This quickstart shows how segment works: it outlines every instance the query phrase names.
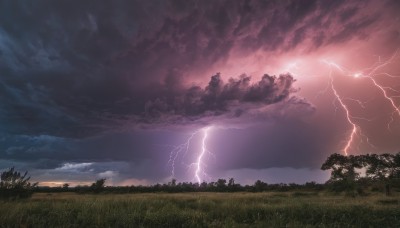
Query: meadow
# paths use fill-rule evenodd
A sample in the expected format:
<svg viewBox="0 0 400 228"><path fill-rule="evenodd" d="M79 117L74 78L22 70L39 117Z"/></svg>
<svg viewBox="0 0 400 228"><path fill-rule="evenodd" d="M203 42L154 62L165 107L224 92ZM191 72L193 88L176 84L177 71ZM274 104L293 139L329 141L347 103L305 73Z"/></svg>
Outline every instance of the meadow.
<svg viewBox="0 0 400 228"><path fill-rule="evenodd" d="M379 193L372 193L367 196L355 196L337 195L327 192L272 192L250 193L245 192L229 193L151 193L129 194L91 194L63 193L35 193L32 198L19 200L0 202L0 227L7 227L400 227L400 194L397 193L389 197Z"/></svg>

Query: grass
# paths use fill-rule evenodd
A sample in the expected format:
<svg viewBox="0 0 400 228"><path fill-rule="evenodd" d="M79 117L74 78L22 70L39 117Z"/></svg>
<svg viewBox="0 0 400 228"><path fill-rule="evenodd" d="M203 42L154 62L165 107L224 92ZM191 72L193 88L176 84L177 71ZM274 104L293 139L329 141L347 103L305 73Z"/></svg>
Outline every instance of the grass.
<svg viewBox="0 0 400 228"><path fill-rule="evenodd" d="M30 199L15 201L6 201L0 202L0 227L400 227L400 212L399 195L389 197L379 194L372 194L366 197L347 197L343 195L332 195L325 193L289 192L285 193L187 193L119 194L80 195L73 193L37 193Z"/></svg>

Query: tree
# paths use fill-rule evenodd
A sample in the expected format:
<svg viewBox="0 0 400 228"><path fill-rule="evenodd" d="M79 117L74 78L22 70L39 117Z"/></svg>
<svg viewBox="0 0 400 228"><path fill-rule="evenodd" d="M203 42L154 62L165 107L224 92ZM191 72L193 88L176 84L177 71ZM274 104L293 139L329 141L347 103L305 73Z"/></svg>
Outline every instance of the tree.
<svg viewBox="0 0 400 228"><path fill-rule="evenodd" d="M208 185L207 182L203 181L199 186L199 187L202 191L206 190Z"/></svg>
<svg viewBox="0 0 400 228"><path fill-rule="evenodd" d="M331 176L329 182L341 181L345 180L350 181L354 181L358 179L360 174L355 171L356 167L357 168L359 169L363 167L362 161L362 157L360 156L352 156L354 155L347 156L341 155L337 153L333 153L335 154L330 155L320 168L323 170L332 170L331 172Z"/></svg>
<svg viewBox="0 0 400 228"><path fill-rule="evenodd" d="M371 179L385 182L386 195L392 194L390 189L391 181L395 178L400 178L400 152L396 154L389 154L387 153L379 155L375 154L369 154L364 156L364 163L366 170L366 176Z"/></svg>
<svg viewBox="0 0 400 228"><path fill-rule="evenodd" d="M322 164L321 169L324 170L331 170L331 176L327 183L328 183L333 191L347 191L352 194L356 187L356 180L358 180L360 176L358 172L354 169L361 169L363 166L363 156L352 156L354 155L346 156L336 153L329 156L326 161Z"/></svg>
<svg viewBox="0 0 400 228"><path fill-rule="evenodd" d="M176 185L176 179L174 178L170 181L172 182L168 182L168 186L175 187Z"/></svg>
<svg viewBox="0 0 400 228"><path fill-rule="evenodd" d="M104 185L106 180L107 179L104 178L96 180L96 182L92 183L91 187L90 187L93 191L97 193L103 190L104 189Z"/></svg>
<svg viewBox="0 0 400 228"><path fill-rule="evenodd" d="M228 187L234 187L235 186L235 182L234 178L230 178L228 182Z"/></svg>
<svg viewBox="0 0 400 228"><path fill-rule="evenodd" d="M225 189L226 185L226 180L224 179L218 179L216 183L216 186L219 191L221 191Z"/></svg>
<svg viewBox="0 0 400 228"><path fill-rule="evenodd" d="M400 152L396 154L387 154L387 153L379 155L375 154L367 155L365 156L366 170L366 175L371 178L373 179L377 179L381 180L386 179L390 179L398 177L400 173Z"/></svg>
<svg viewBox="0 0 400 228"><path fill-rule="evenodd" d="M254 190L254 191L259 192L264 191L268 185L268 184L260 180L257 180L254 184L253 186Z"/></svg>
<svg viewBox="0 0 400 228"><path fill-rule="evenodd" d="M68 183L64 183L62 187L64 189L68 189L69 188L69 184Z"/></svg>
<svg viewBox="0 0 400 228"><path fill-rule="evenodd" d="M395 169L393 173L393 178L400 179L400 152L398 152L398 153L394 155L394 157L393 161L396 168Z"/></svg>
<svg viewBox="0 0 400 228"><path fill-rule="evenodd" d="M26 171L23 175L19 172L15 171L15 170L14 166L8 170L1 173L0 178L1 178L0 183L0 197L7 198L24 198L29 197L33 194L32 190L39 184L37 182L32 184L28 181L31 179L27 176L28 172Z"/></svg>
<svg viewBox="0 0 400 228"><path fill-rule="evenodd" d="M396 154L383 153L379 155L375 154L371 154L355 156L352 155L348 156L344 156L336 153L329 156L321 167L322 170L331 170L331 176L328 182L334 188L339 191L352 189L357 185L359 186L368 184L372 181L385 184L386 194L390 196L391 185L395 184L400 178L400 152ZM356 169L365 168L366 177L361 178L360 175L356 171Z"/></svg>

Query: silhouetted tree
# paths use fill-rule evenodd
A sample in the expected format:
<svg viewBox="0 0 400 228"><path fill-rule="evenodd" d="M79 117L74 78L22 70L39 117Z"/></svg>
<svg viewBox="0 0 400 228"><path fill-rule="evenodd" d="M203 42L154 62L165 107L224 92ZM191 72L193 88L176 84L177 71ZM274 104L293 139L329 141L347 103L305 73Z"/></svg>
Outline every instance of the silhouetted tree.
<svg viewBox="0 0 400 228"><path fill-rule="evenodd" d="M230 178L228 182L228 187L232 187L235 186L235 182L234 178Z"/></svg>
<svg viewBox="0 0 400 228"><path fill-rule="evenodd" d="M254 191L259 192L264 191L268 185L268 184L260 180L258 180L254 183L253 188L254 186Z"/></svg>
<svg viewBox="0 0 400 228"><path fill-rule="evenodd" d="M234 178L230 178L228 181L228 183L227 188L228 186L228 191L237 191L238 187L237 183L236 185L235 182Z"/></svg>
<svg viewBox="0 0 400 228"><path fill-rule="evenodd" d="M354 156L352 155L346 156L336 153L329 156L326 161L322 164L321 169L324 170L331 170L331 176L327 183L330 184L332 190L337 191L341 191L345 190L351 192L355 190L356 186L355 181L359 179L360 175L355 169L359 169L363 167L363 161L362 156Z"/></svg>
<svg viewBox="0 0 400 228"><path fill-rule="evenodd" d="M329 184L338 190L348 190L358 185L357 191L362 192L361 186L367 186L373 182L385 184L386 194L390 196L391 190L391 185L400 179L400 152L396 154L391 154L387 153L378 155L379 154L372 154L353 156L354 155L346 156L335 154L330 155L321 167L322 170L331 170L331 177L327 183ZM356 169L365 168L366 177L361 178L360 175L356 171Z"/></svg>
<svg viewBox="0 0 400 228"><path fill-rule="evenodd" d="M216 188L217 186L218 191L224 191L226 187L226 180L224 179L218 179L216 183Z"/></svg>
<svg viewBox="0 0 400 228"><path fill-rule="evenodd" d="M106 180L107 179L104 178L96 180L96 182L92 183L91 187L89 188L93 191L97 193L103 190L104 189L104 185Z"/></svg>
<svg viewBox="0 0 400 228"><path fill-rule="evenodd" d="M1 173L0 178L1 178L0 183L0 197L5 198L24 198L29 197L32 195L33 191L32 191L38 184L37 182L32 184L28 181L31 179L27 176L28 172L26 171L23 175L19 172L15 171L14 167L13 167L8 170Z"/></svg>
<svg viewBox="0 0 400 228"><path fill-rule="evenodd" d="M389 179L394 178L398 176L400 172L400 165L398 160L400 160L400 153L396 154L397 155L391 154L389 154L385 153L380 155L374 154L363 156L365 157L366 169L366 173L367 177L369 177L373 179Z"/></svg>
<svg viewBox="0 0 400 228"><path fill-rule="evenodd" d="M366 170L366 176L371 179L376 180L383 181L385 184L386 195L391 195L391 181L395 178L399 178L400 170L400 152L396 154L390 154L386 153L381 155L373 154L364 155L364 162Z"/></svg>
<svg viewBox="0 0 400 228"><path fill-rule="evenodd" d="M360 156L352 156L354 155L347 156L341 155L336 153L329 156L326 161L322 164L321 169L324 170L332 170L331 173L330 182L346 180L350 181L354 181L358 179L360 174L355 171L356 167L357 168L359 169L363 167L362 161Z"/></svg>
<svg viewBox="0 0 400 228"><path fill-rule="evenodd" d="M172 182L168 182L168 186L174 187L175 185L176 187L176 179L173 178L171 181Z"/></svg>
<svg viewBox="0 0 400 228"><path fill-rule="evenodd" d="M205 191L207 188L207 184L208 186L207 182L203 181L199 186L199 187L201 191Z"/></svg>
<svg viewBox="0 0 400 228"><path fill-rule="evenodd" d="M396 167L393 173L393 178L400 179L400 152L398 152L398 153L394 155L394 157L393 161Z"/></svg>

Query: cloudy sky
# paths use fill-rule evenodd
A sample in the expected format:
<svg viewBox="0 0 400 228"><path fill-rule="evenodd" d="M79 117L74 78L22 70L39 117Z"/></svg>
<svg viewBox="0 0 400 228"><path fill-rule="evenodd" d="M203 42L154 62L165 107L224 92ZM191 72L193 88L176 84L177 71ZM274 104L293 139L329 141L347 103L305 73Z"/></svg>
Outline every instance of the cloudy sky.
<svg viewBox="0 0 400 228"><path fill-rule="evenodd" d="M56 185L61 183L86 184L100 178L107 178L107 185L120 185L164 183L174 178L180 181L212 181L216 179L233 177L242 184L250 184L259 179L269 183L286 182L326 181L329 174L318 169L324 160L330 153L355 154L400 152L400 15L400 3L396 0L345 0L221 1L156 0L148 1L133 1L129 0L109 1L88 0L82 1L24 1L0 0L0 170L14 166L20 170L28 170L33 179L45 185Z"/></svg>

